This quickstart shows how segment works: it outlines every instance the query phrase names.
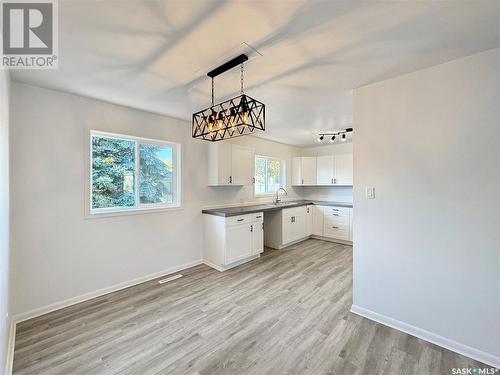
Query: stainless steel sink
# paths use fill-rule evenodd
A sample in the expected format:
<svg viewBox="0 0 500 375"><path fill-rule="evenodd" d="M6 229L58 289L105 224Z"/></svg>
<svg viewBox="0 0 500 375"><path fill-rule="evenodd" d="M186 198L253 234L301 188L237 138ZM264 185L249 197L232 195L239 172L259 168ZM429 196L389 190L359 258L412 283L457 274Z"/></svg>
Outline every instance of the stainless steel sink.
<svg viewBox="0 0 500 375"><path fill-rule="evenodd" d="M298 205L301 203L295 202L277 202L279 203L274 203L274 206L291 206Z"/></svg>

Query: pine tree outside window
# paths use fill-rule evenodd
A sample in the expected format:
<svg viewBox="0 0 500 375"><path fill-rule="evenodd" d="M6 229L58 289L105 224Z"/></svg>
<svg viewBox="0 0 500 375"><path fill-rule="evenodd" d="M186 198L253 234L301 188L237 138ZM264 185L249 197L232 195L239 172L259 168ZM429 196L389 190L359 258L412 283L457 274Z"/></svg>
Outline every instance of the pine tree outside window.
<svg viewBox="0 0 500 375"><path fill-rule="evenodd" d="M91 131L90 213L93 214L163 208L180 207L180 145L176 143L146 139L122 135Z"/></svg>

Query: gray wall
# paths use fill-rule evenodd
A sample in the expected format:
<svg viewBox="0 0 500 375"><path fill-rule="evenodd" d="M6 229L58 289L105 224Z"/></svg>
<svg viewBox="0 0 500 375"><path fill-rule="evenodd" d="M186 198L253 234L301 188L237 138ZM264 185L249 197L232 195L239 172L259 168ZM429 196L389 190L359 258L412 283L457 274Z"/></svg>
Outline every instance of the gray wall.
<svg viewBox="0 0 500 375"><path fill-rule="evenodd" d="M0 372L3 372L6 367L6 360L9 331L9 320L8 316L9 310L9 266L10 262L9 255L9 76L7 70L0 69Z"/></svg>
<svg viewBox="0 0 500 375"><path fill-rule="evenodd" d="M500 49L495 49L361 88L354 91L354 121L356 132L354 148L354 308L359 307L383 320L392 319L397 325L437 335L452 345L500 362L500 142L499 95ZM365 188L376 187L376 200L365 199Z"/></svg>
<svg viewBox="0 0 500 375"><path fill-rule="evenodd" d="M256 201L251 187L238 188L234 187L216 188L207 186L207 143L190 138L190 123L99 101L19 83L13 81L11 104L11 157L13 161L11 173L13 298L12 309L14 314L21 314L149 275L200 260L202 256L202 206L239 203ZM88 163L88 138L91 129L178 142L182 144L182 210L127 215L102 218L85 218L84 196ZM287 178L291 178L291 157L299 154L299 150L293 147L252 137L243 137L233 142L253 146L257 153L280 157L287 160ZM299 197L300 191L289 189L290 198Z"/></svg>

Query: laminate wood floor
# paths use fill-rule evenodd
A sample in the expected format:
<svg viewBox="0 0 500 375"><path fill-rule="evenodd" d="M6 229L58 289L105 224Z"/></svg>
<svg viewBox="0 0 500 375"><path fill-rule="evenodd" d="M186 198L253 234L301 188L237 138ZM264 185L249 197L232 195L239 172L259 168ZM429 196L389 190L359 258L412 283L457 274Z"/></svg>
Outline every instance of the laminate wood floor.
<svg viewBox="0 0 500 375"><path fill-rule="evenodd" d="M350 374L450 374L453 367L487 367L482 364L411 336L348 312L352 302L352 247L312 239L282 250L266 250L261 258L223 273L202 265L183 271L184 277L161 285L155 280L122 290L21 323L17 326L14 364L14 374L139 374Z"/></svg>

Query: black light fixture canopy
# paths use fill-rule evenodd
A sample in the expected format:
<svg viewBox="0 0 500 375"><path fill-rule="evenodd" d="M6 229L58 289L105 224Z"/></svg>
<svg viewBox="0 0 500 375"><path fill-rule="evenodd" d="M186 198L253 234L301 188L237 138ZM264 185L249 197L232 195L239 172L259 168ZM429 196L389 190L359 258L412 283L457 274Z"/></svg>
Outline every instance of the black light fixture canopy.
<svg viewBox="0 0 500 375"><path fill-rule="evenodd" d="M243 54L236 57L207 73L212 80L212 105L204 110L194 113L192 117L192 137L214 142L229 138L251 134L258 130L265 131L265 105L261 102L245 94L243 88L243 63L248 60L248 56ZM239 65L241 66L241 91L240 95L220 103L214 105L214 79L213 78Z"/></svg>

